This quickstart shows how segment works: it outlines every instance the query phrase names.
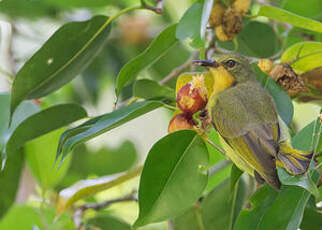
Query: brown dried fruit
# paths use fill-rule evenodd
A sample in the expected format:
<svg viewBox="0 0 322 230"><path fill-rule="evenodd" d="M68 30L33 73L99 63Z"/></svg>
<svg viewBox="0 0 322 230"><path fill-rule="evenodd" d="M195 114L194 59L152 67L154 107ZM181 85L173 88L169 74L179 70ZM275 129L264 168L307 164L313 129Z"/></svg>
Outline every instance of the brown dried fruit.
<svg viewBox="0 0 322 230"><path fill-rule="evenodd" d="M202 75L198 76L194 76L192 82L190 82L185 85L178 91L177 96L177 104L180 109L185 113L189 114L193 114L199 111L205 107L207 103L207 91L204 85L204 80Z"/></svg>
<svg viewBox="0 0 322 230"><path fill-rule="evenodd" d="M265 73L269 74L273 67L273 62L269 59L260 59L257 65L258 65L259 68Z"/></svg>
<svg viewBox="0 0 322 230"><path fill-rule="evenodd" d="M179 130L188 129L193 129L193 128L195 125L195 123L191 115L190 114L186 114L183 113L179 114L178 114L172 118L169 124L168 129L168 133L174 132Z"/></svg>
<svg viewBox="0 0 322 230"><path fill-rule="evenodd" d="M290 65L286 63L281 63L277 65L276 65L270 73L270 74L279 85L284 88L284 89L291 97L295 97L297 95L301 93L309 92L309 90L305 85L303 79L295 73Z"/></svg>
<svg viewBox="0 0 322 230"><path fill-rule="evenodd" d="M209 21L210 26L213 28L214 28L222 24L222 20L225 12L225 7L221 4L217 2L218 3L214 3L213 6L210 16Z"/></svg>
<svg viewBox="0 0 322 230"><path fill-rule="evenodd" d="M240 12L236 11L234 7L230 6L226 9L223 19L223 28L225 33L229 36L233 36L233 37L239 33L242 29L242 15Z"/></svg>

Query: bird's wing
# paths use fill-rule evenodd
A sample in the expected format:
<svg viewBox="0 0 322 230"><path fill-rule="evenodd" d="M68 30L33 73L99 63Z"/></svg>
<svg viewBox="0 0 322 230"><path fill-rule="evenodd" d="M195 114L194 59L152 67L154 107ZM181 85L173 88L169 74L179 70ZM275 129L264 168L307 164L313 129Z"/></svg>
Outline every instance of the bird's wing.
<svg viewBox="0 0 322 230"><path fill-rule="evenodd" d="M240 84L221 93L217 100L211 114L213 124L218 132L237 154L241 156L243 160L249 164L270 184L274 187L279 188L279 183L276 171L275 158L278 146L279 134L278 117L274 103L270 95L257 83L248 82L247 84Z"/></svg>

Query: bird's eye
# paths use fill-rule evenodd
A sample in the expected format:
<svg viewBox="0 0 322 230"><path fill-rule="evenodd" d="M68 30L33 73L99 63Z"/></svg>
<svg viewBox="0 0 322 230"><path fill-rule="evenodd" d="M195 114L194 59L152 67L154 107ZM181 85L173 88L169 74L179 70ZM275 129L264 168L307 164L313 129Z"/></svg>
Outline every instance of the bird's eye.
<svg viewBox="0 0 322 230"><path fill-rule="evenodd" d="M236 65L236 61L235 61L231 59L229 60L225 63L228 68L231 68L235 66Z"/></svg>

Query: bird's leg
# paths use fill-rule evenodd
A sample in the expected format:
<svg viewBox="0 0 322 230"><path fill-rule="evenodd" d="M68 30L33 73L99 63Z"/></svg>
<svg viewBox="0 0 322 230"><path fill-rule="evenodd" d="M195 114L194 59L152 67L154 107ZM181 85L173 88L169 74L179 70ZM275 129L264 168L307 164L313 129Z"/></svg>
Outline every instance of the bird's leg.
<svg viewBox="0 0 322 230"><path fill-rule="evenodd" d="M200 129L205 133L207 133L209 129L209 128L211 125L211 121L208 110L206 109L204 109L200 112L199 117L201 122L201 126Z"/></svg>

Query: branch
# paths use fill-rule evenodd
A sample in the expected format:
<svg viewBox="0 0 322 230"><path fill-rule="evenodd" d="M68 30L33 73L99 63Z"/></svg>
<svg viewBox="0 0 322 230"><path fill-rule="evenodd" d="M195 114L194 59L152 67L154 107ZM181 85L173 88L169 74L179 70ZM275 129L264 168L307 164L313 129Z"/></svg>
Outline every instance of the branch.
<svg viewBox="0 0 322 230"><path fill-rule="evenodd" d="M156 6L154 7L149 5L144 1L146 0L141 0L141 4L143 9L147 9L152 11L158 14L162 14L163 12L163 0L157 0L156 2Z"/></svg>
<svg viewBox="0 0 322 230"><path fill-rule="evenodd" d="M159 84L164 85L170 81L174 78L178 76L178 74L182 73L185 70L189 68L192 64L192 60L194 60L197 56L198 58L198 52L196 52L191 55L191 56L185 63L178 67L177 67L170 72L167 76L160 81L159 80Z"/></svg>
<svg viewBox="0 0 322 230"><path fill-rule="evenodd" d="M129 194L119 198L110 200L107 200L100 203L88 203L78 207L74 213L73 217L73 221L77 230L78 230L82 229L83 225L82 218L86 210L90 209L98 211L109 206L110 205L116 203L130 201L137 201L137 199L135 195L136 193L136 191L134 191Z"/></svg>

